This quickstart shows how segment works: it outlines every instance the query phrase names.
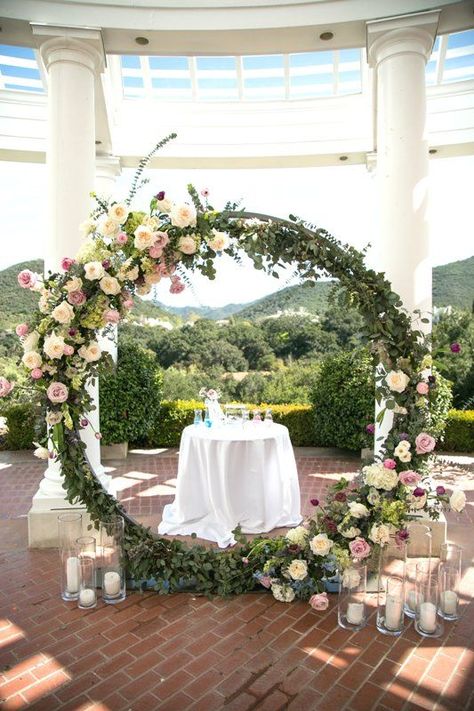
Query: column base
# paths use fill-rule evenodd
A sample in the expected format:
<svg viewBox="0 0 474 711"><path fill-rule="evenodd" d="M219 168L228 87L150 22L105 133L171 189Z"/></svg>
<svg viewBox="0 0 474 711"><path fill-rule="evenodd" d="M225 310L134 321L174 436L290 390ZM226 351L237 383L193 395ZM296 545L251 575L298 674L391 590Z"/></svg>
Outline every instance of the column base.
<svg viewBox="0 0 474 711"><path fill-rule="evenodd" d="M62 498L53 498L45 495L38 491L33 498L32 507L28 514L28 544L29 548L58 548L58 527L57 518L60 513L79 512L83 515L83 533L85 533L90 522L90 518L85 508L77 505L72 505Z"/></svg>
<svg viewBox="0 0 474 711"><path fill-rule="evenodd" d="M446 516L441 512L438 520L431 520L426 512L417 513L411 516L413 521L427 526L431 529L432 541L432 557L439 557L441 545L446 542L447 526ZM416 529L414 529L414 535L410 537L410 548L416 556L428 556L429 551L425 549L425 543L422 536L416 536Z"/></svg>

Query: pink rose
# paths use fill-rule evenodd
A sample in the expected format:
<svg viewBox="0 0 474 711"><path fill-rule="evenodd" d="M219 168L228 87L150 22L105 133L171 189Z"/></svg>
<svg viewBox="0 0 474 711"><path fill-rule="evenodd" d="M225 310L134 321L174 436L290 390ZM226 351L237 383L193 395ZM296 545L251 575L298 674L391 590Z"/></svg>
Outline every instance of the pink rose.
<svg viewBox="0 0 474 711"><path fill-rule="evenodd" d="M326 592L318 594L314 594L309 598L309 603L313 610L322 611L327 609L329 605L329 601Z"/></svg>
<svg viewBox="0 0 474 711"><path fill-rule="evenodd" d="M59 382L52 382L47 390L47 395L50 401L54 403L62 403L66 401L68 397L68 389L63 383Z"/></svg>
<svg viewBox="0 0 474 711"><path fill-rule="evenodd" d="M75 260L71 258L66 257L62 259L61 263L61 267L64 271L68 271L75 262Z"/></svg>
<svg viewBox="0 0 474 711"><path fill-rule="evenodd" d="M361 559L365 558L369 556L371 552L371 547L366 540L360 537L357 537L349 543L349 547L352 555L356 558Z"/></svg>
<svg viewBox="0 0 474 711"><path fill-rule="evenodd" d="M411 487L416 486L421 480L421 476L416 472L411 470L407 470L399 473L399 480L403 485Z"/></svg>
<svg viewBox="0 0 474 711"><path fill-rule="evenodd" d="M158 245L154 244L149 249L149 256L152 258L159 258L161 257L163 252L162 248Z"/></svg>
<svg viewBox="0 0 474 711"><path fill-rule="evenodd" d="M36 368L32 369L30 374L32 379L36 380L41 378L43 375L43 371L40 369L42 368Z"/></svg>
<svg viewBox="0 0 474 711"><path fill-rule="evenodd" d="M84 292L80 290L70 292L67 296L67 301L72 305L77 306L81 306L86 302L87 298Z"/></svg>
<svg viewBox="0 0 474 711"><path fill-rule="evenodd" d="M14 386L14 384L3 377L0 377L0 397L6 397L12 390Z"/></svg>
<svg viewBox="0 0 474 711"><path fill-rule="evenodd" d="M266 575L262 575L259 579L260 584L264 586L264 587L268 589L270 588L272 584L272 580L270 576Z"/></svg>
<svg viewBox="0 0 474 711"><path fill-rule="evenodd" d="M120 314L117 310L113 309L110 309L104 312L104 318L108 323L112 323L117 324L120 320Z"/></svg>
<svg viewBox="0 0 474 711"><path fill-rule="evenodd" d="M66 356L71 356L72 354L73 356L74 350L73 346L66 344L64 347L63 351Z"/></svg>
<svg viewBox="0 0 474 711"><path fill-rule="evenodd" d="M429 391L429 386L427 383L423 382L418 382L416 388L417 392L421 395L427 395Z"/></svg>
<svg viewBox="0 0 474 711"><path fill-rule="evenodd" d="M421 432L415 439L416 451L417 454L425 454L431 452L435 448L436 442L432 436L425 432Z"/></svg>
<svg viewBox="0 0 474 711"><path fill-rule="evenodd" d="M155 233L156 239L154 245L154 246L159 247L163 249L169 242L169 238L167 234L164 232L159 231Z"/></svg>
<svg viewBox="0 0 474 711"><path fill-rule="evenodd" d="M129 310L133 308L134 303L132 299L131 298L123 300L122 304L125 309Z"/></svg>
<svg viewBox="0 0 474 711"><path fill-rule="evenodd" d="M22 323L18 325L17 325L15 331L16 329L16 332L17 336L22 337L28 334L29 328L27 324L26 323Z"/></svg>
<svg viewBox="0 0 474 711"><path fill-rule="evenodd" d="M35 285L37 281L37 277L34 273L27 269L20 271L17 277L18 284L23 288L31 289Z"/></svg>
<svg viewBox="0 0 474 711"><path fill-rule="evenodd" d="M171 264L168 265L164 263L160 263L160 270L163 276L165 277L169 277L174 273L176 268L175 265Z"/></svg>
<svg viewBox="0 0 474 711"><path fill-rule="evenodd" d="M127 233L121 232L115 237L116 244L123 245L127 243L128 239Z"/></svg>
<svg viewBox="0 0 474 711"><path fill-rule="evenodd" d="M182 292L185 288L185 284L178 279L173 279L169 290L171 294L178 294Z"/></svg>
<svg viewBox="0 0 474 711"><path fill-rule="evenodd" d="M396 462L392 459L388 458L384 460L383 465L386 468L392 470L396 468Z"/></svg>

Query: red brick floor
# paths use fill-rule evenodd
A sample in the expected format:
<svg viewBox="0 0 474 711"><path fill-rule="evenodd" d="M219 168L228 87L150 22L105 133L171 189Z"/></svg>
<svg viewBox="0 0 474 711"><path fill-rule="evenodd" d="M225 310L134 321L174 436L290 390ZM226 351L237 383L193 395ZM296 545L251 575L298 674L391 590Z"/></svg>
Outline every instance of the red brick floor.
<svg viewBox="0 0 474 711"><path fill-rule="evenodd" d="M337 598L331 595L329 609L322 613L312 611L306 603L279 604L266 592L220 600L185 594L167 596L133 593L118 607L99 605L95 611L84 612L58 598L57 551L27 550L25 543L8 551L8 528L26 515L43 468L41 463L6 457L0 472L0 516L3 534L0 544L0 598L0 703L2 709L137 711L279 710L304 711L323 709L351 711L432 709L436 711L474 709L474 605L470 604L474 586L472 519L474 510L474 473L472 465L442 465L435 476L441 480L462 485L470 501L465 515L449 515L448 537L465 547L465 571L462 584L463 616L457 623L447 623L443 637L436 641L420 639L410 624L398 640L376 633L373 611L366 629L354 634L337 627ZM176 452L134 455L113 472L121 486L121 496L131 513L159 518L161 507L171 499L176 467ZM297 456L304 509L310 497L319 495L331 480L355 470L355 460Z"/></svg>

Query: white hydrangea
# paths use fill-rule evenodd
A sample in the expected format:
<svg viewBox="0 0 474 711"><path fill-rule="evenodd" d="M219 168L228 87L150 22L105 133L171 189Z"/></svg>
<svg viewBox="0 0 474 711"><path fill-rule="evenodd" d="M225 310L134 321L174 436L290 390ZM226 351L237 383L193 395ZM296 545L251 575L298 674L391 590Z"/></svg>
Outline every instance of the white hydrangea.
<svg viewBox="0 0 474 711"><path fill-rule="evenodd" d="M295 593L293 589L288 585L282 585L274 583L271 587L272 594L277 601L284 602L288 603L293 601L295 597Z"/></svg>
<svg viewBox="0 0 474 711"><path fill-rule="evenodd" d="M309 530L302 526L298 526L288 531L285 537L289 543L303 547L305 545L309 535Z"/></svg>
<svg viewBox="0 0 474 711"><path fill-rule="evenodd" d="M393 489L398 484L398 476L395 470L386 469L381 463L373 463L373 464L365 466L362 471L364 478L366 484L377 489L383 489L389 491Z"/></svg>

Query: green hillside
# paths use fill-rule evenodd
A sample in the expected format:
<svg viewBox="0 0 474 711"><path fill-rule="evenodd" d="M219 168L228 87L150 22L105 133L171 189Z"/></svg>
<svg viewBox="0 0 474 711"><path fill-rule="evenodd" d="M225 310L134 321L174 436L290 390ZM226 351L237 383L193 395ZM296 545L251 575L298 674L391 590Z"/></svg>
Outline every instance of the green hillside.
<svg viewBox="0 0 474 711"><path fill-rule="evenodd" d="M474 256L467 259L436 267L433 270L433 304L436 306L443 306L450 305L469 310L472 309L474 302Z"/></svg>
<svg viewBox="0 0 474 711"><path fill-rule="evenodd" d="M20 322L26 320L29 314L37 308L38 300L38 294L26 289L20 288L17 281L17 276L20 271L24 269L29 269L34 272L43 273L43 260L35 260L17 264L0 271L0 329L5 330L13 329Z"/></svg>
<svg viewBox="0 0 474 711"><path fill-rule="evenodd" d="M328 297L334 282L326 281L321 281L314 284L306 283L288 287L254 302L246 306L235 314L235 317L250 320L276 315L281 313L296 312L300 311L311 314L320 314L326 311Z"/></svg>

